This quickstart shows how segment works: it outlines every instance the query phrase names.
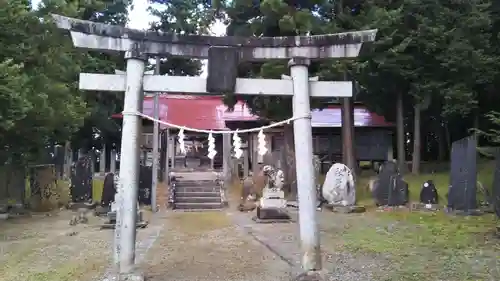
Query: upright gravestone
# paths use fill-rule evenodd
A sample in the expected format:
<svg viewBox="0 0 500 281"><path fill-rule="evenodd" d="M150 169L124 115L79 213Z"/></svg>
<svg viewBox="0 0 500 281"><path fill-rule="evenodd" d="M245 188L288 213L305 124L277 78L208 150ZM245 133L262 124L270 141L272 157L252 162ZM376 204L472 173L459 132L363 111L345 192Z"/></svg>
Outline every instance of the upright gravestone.
<svg viewBox="0 0 500 281"><path fill-rule="evenodd" d="M104 179L102 195L101 200L101 206L106 207L111 205L111 204L114 200L116 192L115 181L115 177L114 173L107 173Z"/></svg>
<svg viewBox="0 0 500 281"><path fill-rule="evenodd" d="M409 202L409 194L408 185L402 178L400 174L396 162L389 161L384 163L381 167L380 172L378 176L373 185L372 194L373 197L377 206L402 206Z"/></svg>
<svg viewBox="0 0 500 281"><path fill-rule="evenodd" d="M87 202L92 199L92 186L93 172L92 161L91 156L85 155L78 159L76 163L72 166L71 173L71 183L70 190L73 203Z"/></svg>
<svg viewBox="0 0 500 281"><path fill-rule="evenodd" d="M139 187L138 200L140 204L145 205L150 205L151 203L152 185L152 167L150 166L140 166L139 175Z"/></svg>
<svg viewBox="0 0 500 281"><path fill-rule="evenodd" d="M477 209L477 201L476 197L477 183L476 150L477 144L475 136L470 136L454 142L453 141L451 153L450 183L448 195L448 211L458 211L464 214L470 214Z"/></svg>
<svg viewBox="0 0 500 281"><path fill-rule="evenodd" d="M95 215L99 216L103 215L107 215L111 210L111 206L114 201L116 193L115 176L113 173L107 173L104 179L103 186L103 190L102 190L100 206L97 206L95 210Z"/></svg>

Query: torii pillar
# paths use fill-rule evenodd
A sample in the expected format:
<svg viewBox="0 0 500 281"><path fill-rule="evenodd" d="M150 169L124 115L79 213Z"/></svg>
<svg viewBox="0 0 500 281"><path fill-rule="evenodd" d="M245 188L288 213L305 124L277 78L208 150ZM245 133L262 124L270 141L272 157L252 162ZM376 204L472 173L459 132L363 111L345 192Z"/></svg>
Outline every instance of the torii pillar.
<svg viewBox="0 0 500 281"><path fill-rule="evenodd" d="M125 75L80 74L80 89L106 91L125 91L124 114L122 136L122 159L120 165L120 187L118 192L121 198L117 221L116 234L119 245L116 256L119 263L119 278L126 280L137 280L141 277L133 272L135 253L135 223L139 160L138 112L142 103L142 92L175 92L205 95L230 92L240 95L260 95L293 96L293 109L295 118L294 127L299 205L299 218L303 273L293 280L320 280L321 261L319 235L316 218L316 194L313 162L312 137L309 97L352 97L352 82L309 82L308 71L310 60L336 58L357 57L364 42L374 41L377 30L372 30L313 36L271 37L218 37L193 35L159 34L155 32L136 31L119 26L113 26L54 15L54 19L59 28L70 30L74 45L78 47L100 50L123 51L127 53L127 70ZM214 64L209 63L209 74L207 78L148 75L144 77L145 56L167 55L214 60ZM281 60L289 60L291 81L279 79L247 79L237 78L234 70L241 61ZM230 62L222 68L218 67L225 62ZM215 71L210 70L211 66L215 66Z"/></svg>

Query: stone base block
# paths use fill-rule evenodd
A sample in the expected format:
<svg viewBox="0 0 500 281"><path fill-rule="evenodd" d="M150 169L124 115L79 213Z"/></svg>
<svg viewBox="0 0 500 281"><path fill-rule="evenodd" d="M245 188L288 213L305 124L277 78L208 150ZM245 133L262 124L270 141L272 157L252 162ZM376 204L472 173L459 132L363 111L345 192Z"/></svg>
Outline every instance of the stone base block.
<svg viewBox="0 0 500 281"><path fill-rule="evenodd" d="M485 215L483 214L485 213L478 209L466 210L457 210L446 207L445 209L444 207L444 212L450 215L463 216L478 216Z"/></svg>
<svg viewBox="0 0 500 281"><path fill-rule="evenodd" d="M356 206L331 206L331 211L334 212L347 214L352 213L362 213L366 211L366 208L363 206L358 206L354 205Z"/></svg>
<svg viewBox="0 0 500 281"><path fill-rule="evenodd" d="M432 204L416 203L412 203L411 207L412 211L414 210L419 211L423 211L432 212L437 211L440 209L438 204Z"/></svg>
<svg viewBox="0 0 500 281"><path fill-rule="evenodd" d="M378 206L377 211L380 212L385 212L398 211L402 211L409 210L409 207L405 205L400 205L402 206Z"/></svg>
<svg viewBox="0 0 500 281"><path fill-rule="evenodd" d="M68 209L71 210L76 211L80 209L93 209L98 205L94 202L90 203L91 202L77 202L75 203L73 202L68 204Z"/></svg>
<svg viewBox="0 0 500 281"><path fill-rule="evenodd" d="M255 218L254 217L254 221L261 223L268 222L268 223L275 222L290 222L291 218L287 211L285 209L273 208L264 208L258 207L257 210L257 214Z"/></svg>
<svg viewBox="0 0 500 281"><path fill-rule="evenodd" d="M262 208L271 209L281 209L286 208L287 204L287 202L285 199L281 198L266 198L262 197L259 201L259 203Z"/></svg>
<svg viewBox="0 0 500 281"><path fill-rule="evenodd" d="M133 273L121 274L112 274L105 278L104 281L145 281L145 277L143 273L141 272L131 272Z"/></svg>
<svg viewBox="0 0 500 281"><path fill-rule="evenodd" d="M100 226L102 230L103 229L115 229L116 225L115 223L105 223ZM144 221L141 221L136 223L136 228L146 228L148 226L148 222Z"/></svg>
<svg viewBox="0 0 500 281"><path fill-rule="evenodd" d="M108 220L108 224L116 224L116 212L108 212L107 214ZM139 211L137 214L137 223L142 222L143 222L143 215L142 211Z"/></svg>
<svg viewBox="0 0 500 281"><path fill-rule="evenodd" d="M107 215L111 210L111 208L109 207L97 206L94 211L94 215L97 216L107 216Z"/></svg>
<svg viewBox="0 0 500 281"><path fill-rule="evenodd" d="M324 281L325 279L324 275L322 272L316 271L312 271L310 272L306 272L302 273L297 276L292 278L291 280L294 281Z"/></svg>
<svg viewBox="0 0 500 281"><path fill-rule="evenodd" d="M251 219L257 223L267 224L276 223L292 223L295 221L290 218L291 219L260 219L255 216Z"/></svg>

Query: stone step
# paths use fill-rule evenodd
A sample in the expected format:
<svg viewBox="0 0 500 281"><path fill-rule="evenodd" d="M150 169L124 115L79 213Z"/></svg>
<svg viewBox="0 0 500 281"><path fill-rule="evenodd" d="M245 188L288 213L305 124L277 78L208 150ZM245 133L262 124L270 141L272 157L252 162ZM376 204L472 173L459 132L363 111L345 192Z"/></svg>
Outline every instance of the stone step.
<svg viewBox="0 0 500 281"><path fill-rule="evenodd" d="M219 191L215 192L184 192L176 191L175 195L177 196L175 197L196 197L215 198L220 198L220 193Z"/></svg>
<svg viewBox="0 0 500 281"><path fill-rule="evenodd" d="M176 182L176 186L195 186L212 185L216 185L215 181L209 180L179 180Z"/></svg>
<svg viewBox="0 0 500 281"><path fill-rule="evenodd" d="M221 203L221 198L219 197L176 197L175 200L178 203Z"/></svg>
<svg viewBox="0 0 500 281"><path fill-rule="evenodd" d="M176 193L183 192L220 192L220 187L216 186L176 186Z"/></svg>
<svg viewBox="0 0 500 281"><path fill-rule="evenodd" d="M223 205L219 202L220 203L180 203L178 202L173 205L175 205L175 209L180 209L185 210L183 209L196 210L207 210L218 209L222 209Z"/></svg>

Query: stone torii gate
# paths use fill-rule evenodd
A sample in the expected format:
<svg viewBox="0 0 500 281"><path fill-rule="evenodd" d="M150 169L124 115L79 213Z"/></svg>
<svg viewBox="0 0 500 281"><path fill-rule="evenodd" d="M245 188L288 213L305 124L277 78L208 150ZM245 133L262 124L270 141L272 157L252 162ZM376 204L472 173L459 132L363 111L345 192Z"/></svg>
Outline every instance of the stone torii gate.
<svg viewBox="0 0 500 281"><path fill-rule="evenodd" d="M125 91L121 152L119 197L118 198L119 209L115 234L115 261L119 267L118 279L137 280L143 278L134 271L136 229L135 228L139 159L139 124L140 118L136 113L141 111L144 92L173 92L195 94L208 94L233 93L241 95L262 95L293 96L293 115L300 118L294 121L295 154L298 173L297 179L299 202L299 219L302 255L303 276L309 275L318 276L317 272L321 269L320 243L316 220L316 195L313 163L312 132L310 114L310 97L352 97L352 82L333 82L309 81L308 70L310 60L357 57L364 42L373 42L377 31L373 30L314 36L266 37L221 37L169 34L133 30L119 26L108 25L53 15L55 21L59 28L69 30L75 46L95 50L124 52L127 63L125 75L94 74L80 73L80 90ZM209 60L209 70L207 79L196 77L185 77L150 75L144 75L147 56L168 55ZM274 59L289 59L290 75L291 79L244 79L236 77L238 63L244 61L264 61Z"/></svg>

